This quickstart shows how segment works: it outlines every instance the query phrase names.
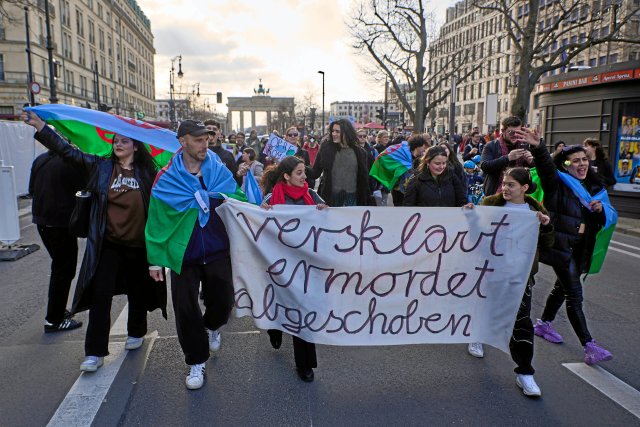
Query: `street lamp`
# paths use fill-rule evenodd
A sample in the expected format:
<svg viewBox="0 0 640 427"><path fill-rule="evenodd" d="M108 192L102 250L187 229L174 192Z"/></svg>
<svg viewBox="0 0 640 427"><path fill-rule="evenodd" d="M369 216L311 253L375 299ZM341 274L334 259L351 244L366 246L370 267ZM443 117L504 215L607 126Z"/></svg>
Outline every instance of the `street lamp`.
<svg viewBox="0 0 640 427"><path fill-rule="evenodd" d="M325 132L325 125L324 127L325 119L325 72L323 71L318 71L318 73L322 75L322 136L324 136Z"/></svg>
<svg viewBox="0 0 640 427"><path fill-rule="evenodd" d="M178 73L177 71L178 78L182 78L184 74L181 67L181 54L171 59L170 80L170 116L171 126L174 127L176 120L176 113L174 97L175 87L174 88L175 76L175 71L174 64L177 59L178 63Z"/></svg>

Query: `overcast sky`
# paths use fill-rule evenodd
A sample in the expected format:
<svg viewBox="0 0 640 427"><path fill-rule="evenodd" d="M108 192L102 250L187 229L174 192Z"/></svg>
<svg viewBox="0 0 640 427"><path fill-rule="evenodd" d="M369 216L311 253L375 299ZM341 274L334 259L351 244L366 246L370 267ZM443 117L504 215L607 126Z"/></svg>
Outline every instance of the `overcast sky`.
<svg viewBox="0 0 640 427"><path fill-rule="evenodd" d="M309 94L315 96L317 104L321 107L322 76L316 71L325 70L325 104L327 111L332 101L357 101L383 99L383 88L372 83L362 71L363 57L357 55L352 48L345 23L353 6L353 0L137 0L151 22L155 48L156 98L168 98L170 58L182 54L183 77L181 92L191 92L194 83L200 82L200 93L223 92L223 104L217 106L218 111L226 113L226 96L251 96L260 78L272 96L292 96L298 99ZM443 21L445 8L455 1L433 0L431 4ZM215 102L215 95L209 101Z"/></svg>

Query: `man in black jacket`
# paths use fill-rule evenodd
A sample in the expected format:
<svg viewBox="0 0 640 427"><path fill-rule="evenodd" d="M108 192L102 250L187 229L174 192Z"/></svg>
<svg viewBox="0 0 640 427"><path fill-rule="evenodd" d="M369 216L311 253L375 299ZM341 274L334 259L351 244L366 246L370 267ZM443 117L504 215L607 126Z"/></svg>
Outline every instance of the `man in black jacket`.
<svg viewBox="0 0 640 427"><path fill-rule="evenodd" d="M219 123L213 120L207 120L203 123L210 132L209 149L218 155L229 171L235 176L237 168L236 160L232 153L226 150L221 144L221 142L218 137L218 133L220 132L220 127Z"/></svg>
<svg viewBox="0 0 640 427"><path fill-rule="evenodd" d="M80 327L83 323L73 319L65 309L71 284L76 272L78 248L76 237L69 234L68 227L70 216L75 204L75 192L85 187L85 177L73 164L67 163L51 150L37 157L32 164L29 186L29 193L32 197L32 219L52 260L48 296L48 301L44 329L44 333L72 330Z"/></svg>
<svg viewBox="0 0 640 427"><path fill-rule="evenodd" d="M519 145L511 138L515 138L515 132L522 129L522 122L519 117L512 116L505 118L502 122L502 133L497 139L490 142L483 148L480 166L485 176L484 187L484 194L487 196L496 194L501 189L503 172L508 168L518 166L525 167L529 167L533 165L533 157L525 143Z"/></svg>

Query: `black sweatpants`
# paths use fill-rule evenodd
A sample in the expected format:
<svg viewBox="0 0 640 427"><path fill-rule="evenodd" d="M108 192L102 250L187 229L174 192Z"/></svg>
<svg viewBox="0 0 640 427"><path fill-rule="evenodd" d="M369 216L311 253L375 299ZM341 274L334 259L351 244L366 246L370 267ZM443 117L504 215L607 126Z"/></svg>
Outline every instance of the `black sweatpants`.
<svg viewBox="0 0 640 427"><path fill-rule="evenodd" d="M533 358L534 346L534 331L533 324L530 317L532 294L533 278L529 277L521 303L519 307L511 338L509 344L510 353L513 361L518 365L514 370L517 374L530 375L536 373L531 364Z"/></svg>
<svg viewBox="0 0 640 427"><path fill-rule="evenodd" d="M147 283L148 267L145 249L125 246L104 240L98 266L91 284L91 301L89 309L89 322L87 328L85 346L85 355L90 356L108 356L108 344L110 325L110 316L113 296L118 292L126 291L128 298L128 321L127 325L128 335L132 337L143 337L147 331L147 313L143 283Z"/></svg>
<svg viewBox="0 0 640 427"><path fill-rule="evenodd" d="M315 344L306 341L296 336L292 336L293 340L294 356L296 367L304 369L317 368L317 361ZM282 331L274 329L269 329L268 333L270 337L278 337L282 340Z"/></svg>
<svg viewBox="0 0 640 427"><path fill-rule="evenodd" d="M45 320L50 323L56 325L63 321L71 284L76 272L78 249L77 238L69 234L68 228L62 227L50 227L37 225L37 229L43 243L51 258L51 269L48 293L47 311Z"/></svg>
<svg viewBox="0 0 640 427"><path fill-rule="evenodd" d="M199 364L207 361L209 357L208 335L206 329L217 330L227 322L234 304L234 295L232 279L232 271L230 258L228 256L205 265L183 265L180 275L171 270L171 290L177 330L178 338L185 357L185 362L189 365ZM200 281L202 283L205 311L203 315L198 302Z"/></svg>

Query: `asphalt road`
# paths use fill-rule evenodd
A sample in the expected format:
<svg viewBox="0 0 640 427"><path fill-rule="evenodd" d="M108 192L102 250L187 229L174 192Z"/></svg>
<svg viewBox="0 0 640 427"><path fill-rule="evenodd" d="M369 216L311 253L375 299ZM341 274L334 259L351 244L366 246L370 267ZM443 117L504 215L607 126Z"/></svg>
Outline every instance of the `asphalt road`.
<svg viewBox="0 0 640 427"><path fill-rule="evenodd" d="M248 318L233 318L222 332L222 349L208 361L206 383L200 391L187 391L184 385L186 368L176 335L173 312L169 309L168 322L157 311L149 315L149 337L141 349L128 353L120 351L126 336L117 333L111 337L114 353L121 354L121 363L112 384L100 385L96 378L82 377L78 369L83 357L84 328L60 334L42 334L47 293L49 258L44 248L18 261L0 263L0 426L44 426L64 408L75 421L58 421L57 425L84 425L92 420L95 426L241 426L254 425L331 426L340 425L363 426L415 425L640 426L640 322L639 309L640 238L617 234L602 273L589 278L585 286L585 309L592 335L614 353L614 360L601 364L602 369L586 368L586 373L616 379L626 384L627 410L610 398L624 385L601 392L565 366L583 368L581 347L562 311L555 323L566 344L556 345L537 339L534 366L543 397L535 400L523 396L515 384L514 365L507 354L487 347L484 360L468 356L465 345L424 345L381 347L342 347L318 346L318 366L315 383L303 383L295 376L291 338L285 335L281 350L272 350L265 332L257 330ZM538 275L534 292L533 317L540 315L552 282L553 274L545 265ZM21 219L23 243L41 243L28 217ZM127 300L118 296L113 303L112 322L116 321ZM68 395L76 383L86 388L70 402ZM97 414L83 413L98 396ZM77 317L86 321L85 312Z"/></svg>

